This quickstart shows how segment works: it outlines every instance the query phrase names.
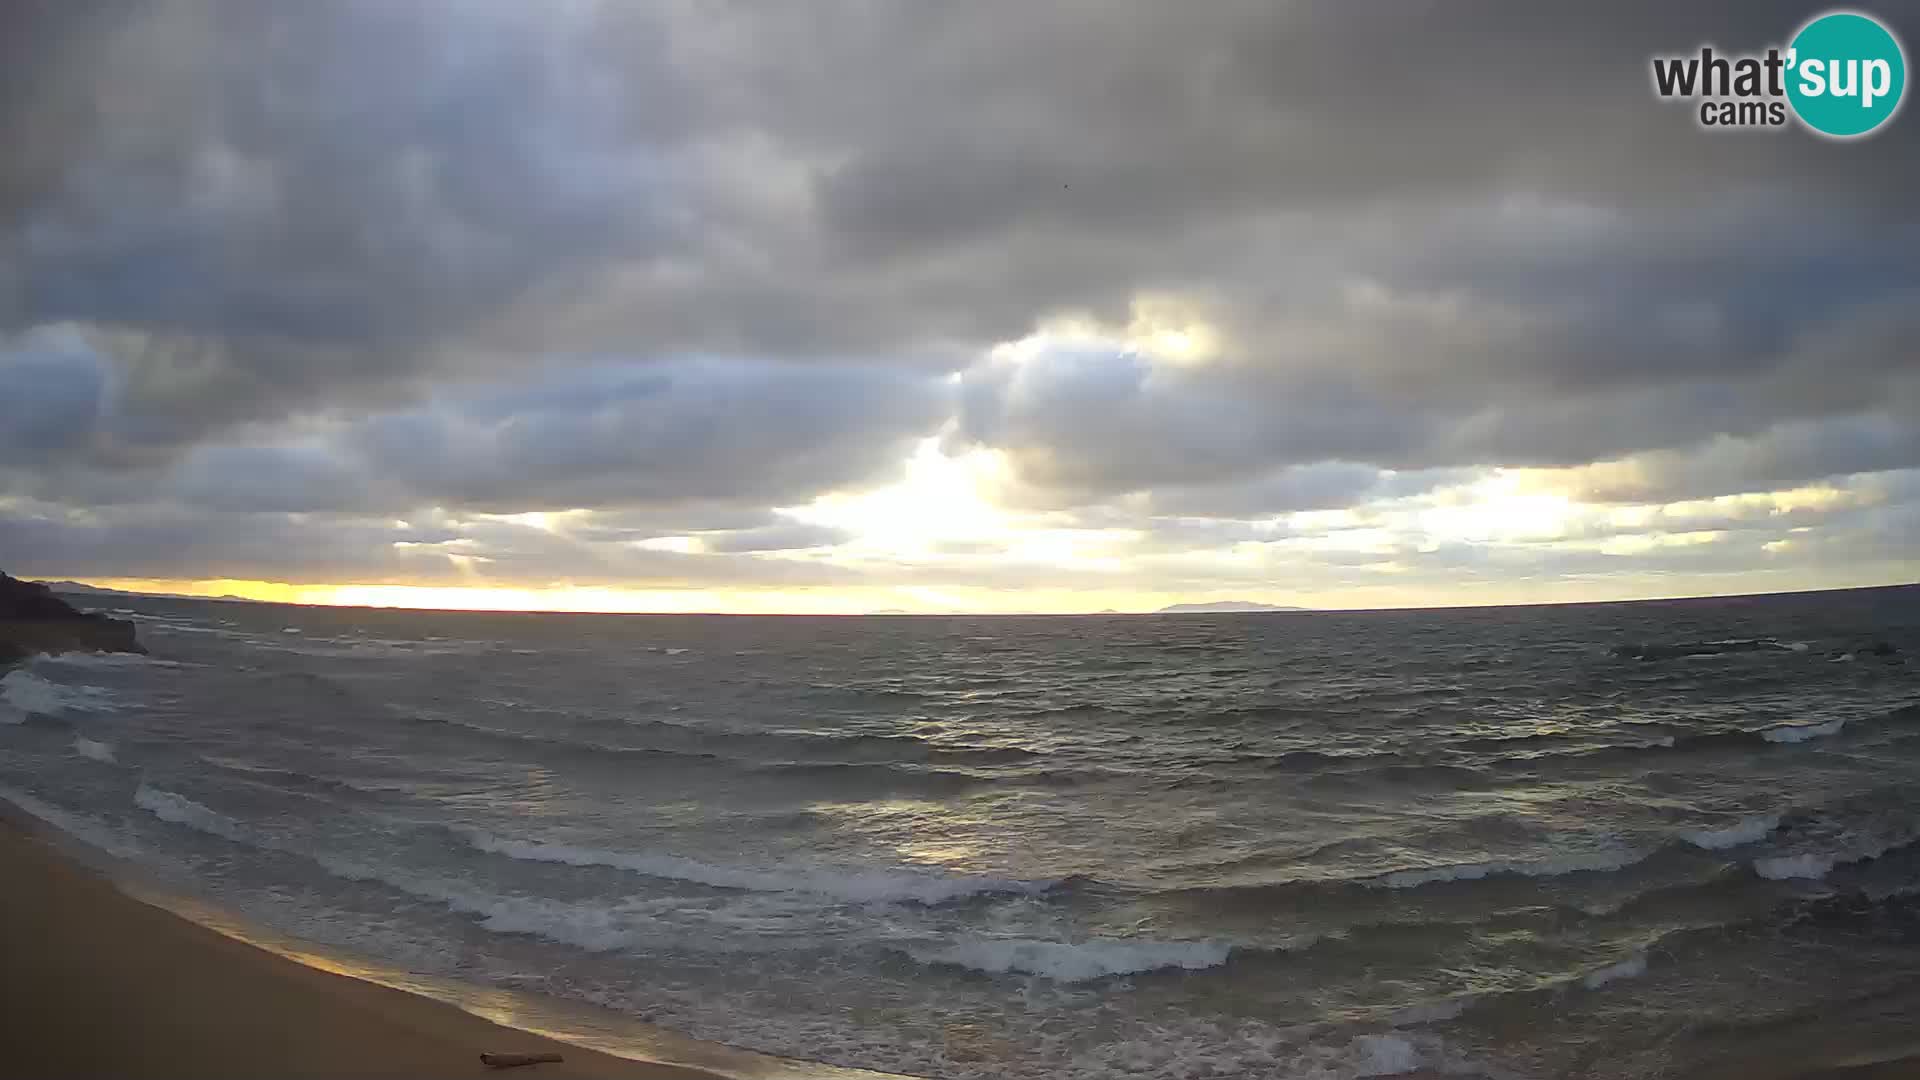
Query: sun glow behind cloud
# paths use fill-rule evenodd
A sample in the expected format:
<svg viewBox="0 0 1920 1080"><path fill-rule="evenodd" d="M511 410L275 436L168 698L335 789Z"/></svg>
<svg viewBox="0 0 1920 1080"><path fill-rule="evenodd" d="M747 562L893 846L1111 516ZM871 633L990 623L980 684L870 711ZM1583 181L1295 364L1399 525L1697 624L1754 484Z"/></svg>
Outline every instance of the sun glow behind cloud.
<svg viewBox="0 0 1920 1080"><path fill-rule="evenodd" d="M1004 505L1009 464L997 451L949 451L938 436L917 443L892 482L864 490L837 492L777 512L779 518L832 530L840 541L813 547L735 554L732 558L811 563L872 575L871 586L641 587L514 580L509 559L496 559L472 536L392 543L416 556L455 564L464 585L416 584L401 580L338 584L219 580L94 579L110 587L302 603L471 610L852 614L875 610L1072 612L1106 609L1137 611L1197 598L1234 598L1321 606L1415 606L1670 595L1712 591L1712 571L1617 574L1606 580L1463 583L1421 575L1422 559L1444 551L1504 552L1511 558L1583 552L1631 568L1634 559L1712 550L1737 540L1740 525L1874 504L1872 489L1830 485L1668 503L1619 505L1581 502L1571 470L1499 470L1421 494L1374 499L1352 507L1242 520L1234 537L1167 547L1145 529L1063 525L1058 516ZM575 544L570 531L593 521L586 511L473 515L468 520ZM635 547L694 559L714 557L699 535L665 535L631 542ZM1790 534L1754 545L1769 559L1803 555L1819 544L1807 526L1789 526ZM1017 589L969 581L970 574L1005 572L1011 565L1027 576ZM1840 570L1815 580L1826 585L1866 584ZM888 582L888 575L915 570L925 581ZM419 530L413 521L393 521L401 536Z"/></svg>
<svg viewBox="0 0 1920 1080"><path fill-rule="evenodd" d="M413 565L451 570L458 583L394 576L362 582L287 584L265 581L144 581L119 587L306 603L475 610L849 614L873 610L1073 612L1103 609L1148 610L1173 602L1228 598L1316 606L1423 606L1713 591L1712 566L1662 570L1656 560L1724 549L1741 523L1840 512L1874 503L1873 487L1828 484L1663 503L1594 500L1594 492L1648 479L1633 462L1569 468L1489 468L1431 489L1361 497L1345 507L1195 518L1156 517L1150 499L1124 495L1087 514L1029 507L1019 464L1008 451L967 444L953 422L918 440L885 483L826 492L802 504L771 508L773 523L739 532L696 530L606 540L602 512L586 509L461 514L435 506L390 521L390 547ZM1146 379L1175 379L1221 358L1225 339L1194 304L1160 294L1136 301L1125 326L1067 315L985 353L985 365L1045 365L1061 355L1139 357L1151 363ZM527 550L576 552L593 564L605 543L683 560L736 560L735 565L830 568L842 585L708 585L701 581L544 580L525 573ZM1815 551L1819 538L1801 531L1752 545L1760 558L1784 562ZM1566 556L1608 559L1606 570L1542 579L1525 568ZM1510 568L1511 581L1479 577L1475 562ZM1190 541L1165 531L1180 521L1193 528ZM1865 584L1829 573L1827 584Z"/></svg>

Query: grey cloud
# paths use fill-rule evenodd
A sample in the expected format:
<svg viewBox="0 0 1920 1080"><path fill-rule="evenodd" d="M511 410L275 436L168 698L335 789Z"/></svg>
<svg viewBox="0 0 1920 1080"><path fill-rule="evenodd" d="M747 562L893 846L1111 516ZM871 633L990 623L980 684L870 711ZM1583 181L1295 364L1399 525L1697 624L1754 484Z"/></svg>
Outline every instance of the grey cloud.
<svg viewBox="0 0 1920 1080"><path fill-rule="evenodd" d="M1326 462L1283 467L1238 485L1154 489L1147 503L1159 515L1252 518L1302 511L1347 508L1368 500L1405 498L1466 479L1467 470L1425 470L1394 472L1347 462Z"/></svg>
<svg viewBox="0 0 1920 1080"><path fill-rule="evenodd" d="M715 533L716 550L742 552L800 546L828 536L773 518L770 507L803 503L821 492L890 476L915 440L932 434L948 410L945 381L909 372L845 365L787 366L713 359L565 368L541 380L500 382L445 390L423 404L360 416L317 419L293 431L254 431L262 440L202 444L138 473L76 461L58 469L14 470L18 493L71 505L170 505L205 512L415 516L423 508L510 514L539 510L597 510L567 525L583 539L619 543L678 533ZM66 397L71 372L95 370L56 359L61 379L34 379L35 395L21 399L39 411ZM48 436L31 441L36 453L49 451ZM34 437L40 428L22 424L19 434Z"/></svg>
<svg viewBox="0 0 1920 1080"><path fill-rule="evenodd" d="M709 501L757 501L762 506L802 501L823 490L869 479L898 464L913 440L932 433L947 409L943 384L937 379L881 369L832 366L790 367L751 362L689 361L559 372L540 387L466 399L450 398L411 411L373 417L335 436L342 447L422 501L510 512Z"/></svg>
<svg viewBox="0 0 1920 1080"><path fill-rule="evenodd" d="M92 443L105 408L110 387L107 367L70 334L45 333L27 336L16 349L0 352L0 468L8 464L35 464L84 449Z"/></svg>
<svg viewBox="0 0 1920 1080"><path fill-rule="evenodd" d="M852 538L851 534L841 529L801 522L786 522L752 529L711 534L701 538L705 551L720 553L741 553L792 550L834 546Z"/></svg>
<svg viewBox="0 0 1920 1080"><path fill-rule="evenodd" d="M1778 490L1837 476L1905 468L1920 463L1920 426L1911 419L1878 412L1818 422L1800 422L1778 426L1747 438L1720 437L1688 450L1655 452L1582 468L1572 475L1572 491L1585 500L1605 502L1664 502L1729 494Z"/></svg>
<svg viewBox="0 0 1920 1080"><path fill-rule="evenodd" d="M1648 91L1650 54L1781 42L1814 8L1772 0L1725 9L1638 2L1550 11L1515 0L1374 10L1350 4L831 4L807 6L251 0L8 4L0 28L0 332L43 328L0 358L0 491L122 508L159 498L219 512L401 513L426 504L501 512L589 507L609 542L684 531L756 535L775 506L882 477L910 441L952 420L951 444L1005 450L1022 506L1082 510L1132 498L1131 514L1163 522L1350 504L1394 491L1381 480L1493 465L1576 465L1642 455L1647 493L1706 493L1914 463L1920 297L1920 134L1911 111L1882 136L1843 145L1793 131L1713 136ZM1228 348L1214 366L1174 370L1091 350L1011 369L976 362L980 351L1068 308L1120 322L1143 291L1190 296L1217 322ZM1913 42L1920 22L1899 8L1883 13ZM37 343L63 322L82 326L58 349ZM964 371L957 400L936 379Z"/></svg>
<svg viewBox="0 0 1920 1080"><path fill-rule="evenodd" d="M303 584L406 584L444 586L573 584L583 586L663 587L844 585L861 581L861 575L834 567L743 555L686 555L616 544L588 544L528 526L455 520L403 529L390 520L336 515L189 512L173 508L131 507L78 516L58 506L0 506L0 550L6 551L11 569L27 575L254 579Z"/></svg>
<svg viewBox="0 0 1920 1080"><path fill-rule="evenodd" d="M170 472L165 492L185 505L215 511L274 512L293 513L398 510L406 506L376 473L363 471L323 446L205 446L194 449Z"/></svg>

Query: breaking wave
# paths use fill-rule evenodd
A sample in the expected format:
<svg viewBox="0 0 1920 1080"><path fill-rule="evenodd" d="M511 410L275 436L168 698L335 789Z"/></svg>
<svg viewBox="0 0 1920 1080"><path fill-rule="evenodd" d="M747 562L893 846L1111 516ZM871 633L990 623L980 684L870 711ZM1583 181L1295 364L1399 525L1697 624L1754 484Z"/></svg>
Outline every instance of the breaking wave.
<svg viewBox="0 0 1920 1080"><path fill-rule="evenodd" d="M1694 830L1682 834L1688 843L1706 850L1722 850L1759 841L1780 827L1782 815L1776 813L1745 818L1734 824L1723 828Z"/></svg>
<svg viewBox="0 0 1920 1080"><path fill-rule="evenodd" d="M9 709L0 711L0 722L21 723L28 715L60 716L66 713L108 711L113 709L111 695L104 689L89 686L55 683L41 678L30 671L17 668L0 677L0 699Z"/></svg>
<svg viewBox="0 0 1920 1080"><path fill-rule="evenodd" d="M74 752L82 757L105 763L113 763L117 761L114 746L110 743L88 739L77 735L73 743Z"/></svg>
<svg viewBox="0 0 1920 1080"><path fill-rule="evenodd" d="M180 794L151 786L143 781L135 791L134 802L161 820L190 828L239 843L258 844L253 834L238 822Z"/></svg>

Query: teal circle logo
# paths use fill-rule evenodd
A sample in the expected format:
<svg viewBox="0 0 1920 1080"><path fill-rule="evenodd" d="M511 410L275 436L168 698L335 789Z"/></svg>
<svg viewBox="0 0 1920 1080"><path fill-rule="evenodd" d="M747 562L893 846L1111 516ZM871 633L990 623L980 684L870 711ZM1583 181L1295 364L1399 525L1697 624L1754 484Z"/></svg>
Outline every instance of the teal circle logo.
<svg viewBox="0 0 1920 1080"><path fill-rule="evenodd" d="M1884 125L1900 108L1906 84L1906 59L1900 43L1890 31L1873 17L1843 10L1819 16L1806 24L1790 42L1786 93L1797 117L1812 130L1832 138L1850 138L1865 135Z"/></svg>

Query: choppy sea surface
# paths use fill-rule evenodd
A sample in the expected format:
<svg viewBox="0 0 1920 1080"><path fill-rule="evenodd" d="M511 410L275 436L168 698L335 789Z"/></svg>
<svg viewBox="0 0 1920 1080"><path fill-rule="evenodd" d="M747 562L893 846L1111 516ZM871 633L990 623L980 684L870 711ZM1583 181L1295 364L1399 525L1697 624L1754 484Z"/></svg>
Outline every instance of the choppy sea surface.
<svg viewBox="0 0 1920 1080"><path fill-rule="evenodd" d="M690 1035L805 1059L933 1077L1358 1077L1420 1072L1501 1077L1740 1075L1828 1046L1859 1054L1906 1044L1920 1008L1920 587L1755 598L1452 611L1117 617L643 617L434 613L112 598L91 601L137 621L152 657L44 657L0 676L0 793L75 835L277 932L433 976L593 1003Z"/></svg>

